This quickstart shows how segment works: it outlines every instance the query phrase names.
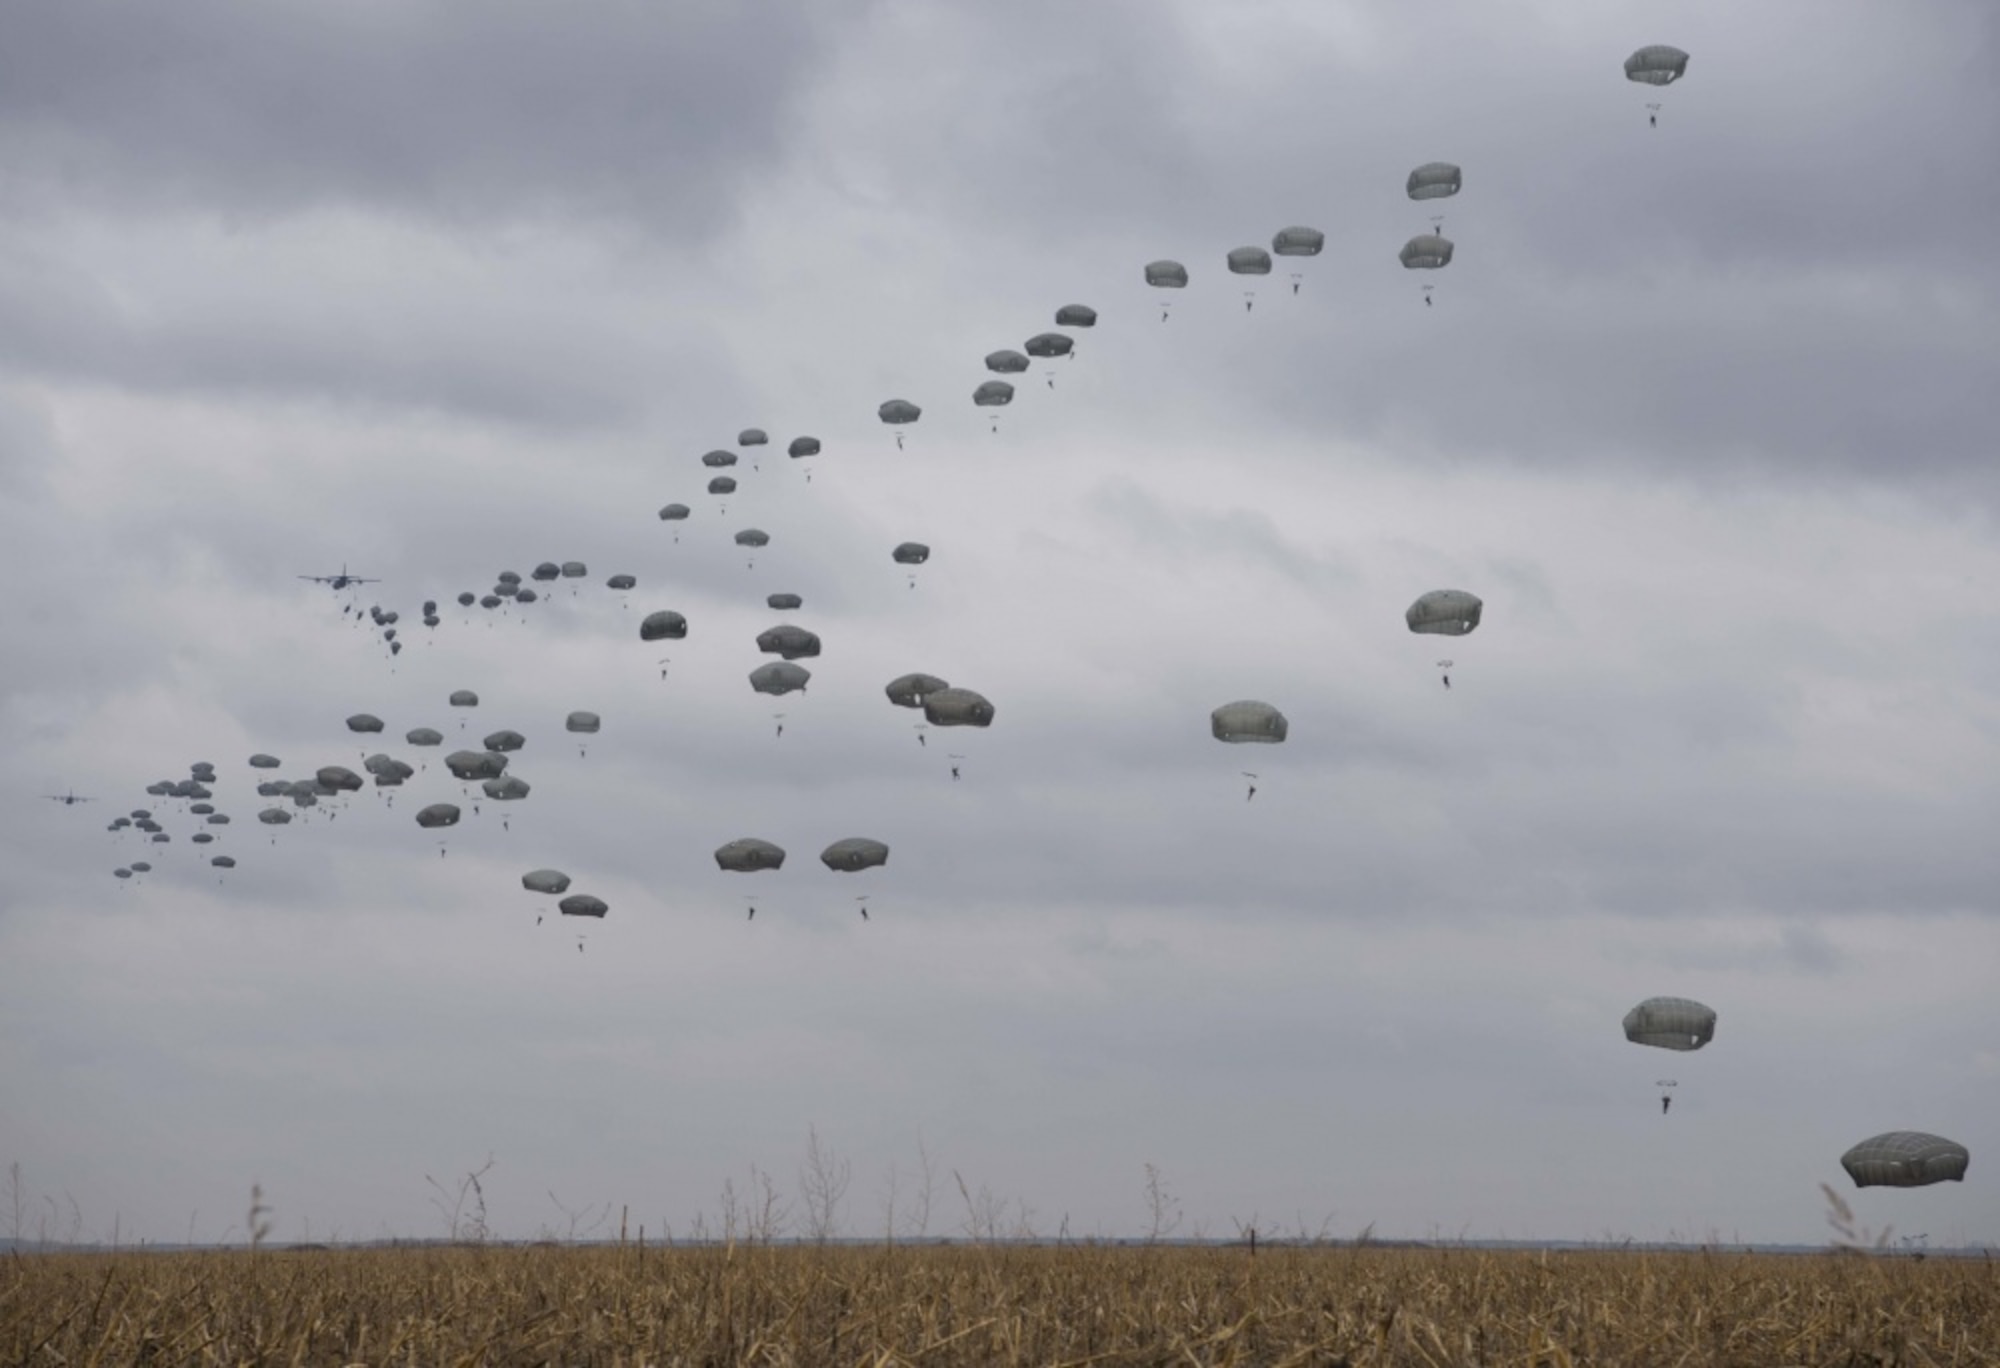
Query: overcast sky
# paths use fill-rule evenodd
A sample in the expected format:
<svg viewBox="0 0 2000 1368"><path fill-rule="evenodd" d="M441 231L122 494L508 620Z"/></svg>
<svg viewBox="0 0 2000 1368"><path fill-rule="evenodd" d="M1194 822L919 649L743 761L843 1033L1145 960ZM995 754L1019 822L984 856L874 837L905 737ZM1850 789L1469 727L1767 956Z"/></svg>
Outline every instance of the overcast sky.
<svg viewBox="0 0 2000 1368"><path fill-rule="evenodd" d="M1538 4L1102 3L260 4L30 0L0 43L0 529L14 573L1 674L0 1161L20 1163L28 1228L167 1240L237 1236L257 1182L283 1239L441 1234L430 1186L483 1164L492 1228L524 1238L604 1201L679 1236L758 1168L793 1190L810 1131L852 1166L846 1233L904 1220L929 1153L933 1235L964 1232L955 1173L1042 1234L1144 1234L1146 1164L1158 1165L1192 1235L1254 1222L1350 1235L1819 1241L1830 1181L1868 1224L1948 1242L2000 1239L2000 636L1993 358L2000 353L2000 281L1981 246L2000 209L2000 21L1982 0ZM411 818L461 788L401 734L428 724L457 746L512 726L531 797L437 836ZM378 749L430 765L391 800L371 789L270 833L247 756L270 751L293 779ZM1965 1183L1854 1193L1838 1156L1889 1129L1939 1131L1974 1151ZM997 427L969 401L987 351L1020 345L1072 301L1101 311L1073 360L1034 365ZM920 734L882 685L919 669L988 695L993 727ZM1628 1044L1620 1018L1648 995L1693 996L1720 1013L1714 1044L1687 1055ZM806 694L752 693L757 632L788 619L824 637ZM590 568L528 608L459 610L455 594L567 558ZM1292 223L1324 229L1324 254L1249 282L1222 259ZM208 759L230 827L204 848L184 804L142 792ZM1461 640L1409 633L1404 608L1439 587L1481 595L1484 623ZM1208 712L1246 697L1286 712L1283 746L1223 746ZM549 865L611 905L603 922L561 918L519 876ZM752 425L773 438L721 501L699 459ZM1651 42L1691 52L1687 79L1660 92L1624 80L1623 58ZM1457 255L1442 272L1404 271L1396 251L1439 212ZM743 835L785 846L781 872L723 874L711 852ZM817 853L856 834L890 843L886 868L835 875ZM1465 167L1457 198L1413 204L1403 179L1433 159ZM1140 268L1164 256L1190 269L1167 322ZM685 642L641 643L637 621L659 607L688 616ZM875 408L896 396L924 406L900 451ZM399 611L400 657L341 606ZM383 581L343 593L297 580L345 566ZM604 716L585 756L561 725L575 707ZM104 827L145 806L172 841ZM891 547L930 544L912 585Z"/></svg>

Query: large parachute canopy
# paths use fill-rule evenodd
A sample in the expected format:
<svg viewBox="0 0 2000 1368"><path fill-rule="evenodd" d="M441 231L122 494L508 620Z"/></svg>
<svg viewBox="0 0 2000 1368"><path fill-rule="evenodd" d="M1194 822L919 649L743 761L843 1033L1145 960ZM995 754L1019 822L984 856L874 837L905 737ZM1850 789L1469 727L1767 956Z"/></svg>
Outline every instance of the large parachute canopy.
<svg viewBox="0 0 2000 1368"><path fill-rule="evenodd" d="M1451 261L1455 245L1447 239L1435 234L1425 234L1412 237L1400 251L1399 257L1405 269L1440 269Z"/></svg>
<svg viewBox="0 0 2000 1368"><path fill-rule="evenodd" d="M236 867L236 862L233 857L226 855L218 855L211 858L210 862L211 866L226 869Z"/></svg>
<svg viewBox="0 0 2000 1368"><path fill-rule="evenodd" d="M947 681L936 676L918 672L901 675L891 681L885 688L885 692L892 703L898 706L912 708L922 708L925 696L942 691L950 687Z"/></svg>
<svg viewBox="0 0 2000 1368"><path fill-rule="evenodd" d="M1160 259L1147 264L1144 269L1146 284L1160 288L1186 288L1189 279L1187 270L1183 264L1169 259Z"/></svg>
<svg viewBox="0 0 2000 1368"><path fill-rule="evenodd" d="M606 583L608 588L621 591L630 590L636 587L636 577L629 574L617 574L608 578Z"/></svg>
<svg viewBox="0 0 2000 1368"><path fill-rule="evenodd" d="M713 495L727 495L736 491L738 483L733 477L725 476L719 476L708 481L707 492Z"/></svg>
<svg viewBox="0 0 2000 1368"><path fill-rule="evenodd" d="M778 661L765 664L750 672L748 679L755 692L780 696L795 691L804 691L812 673L805 667L786 661Z"/></svg>
<svg viewBox="0 0 2000 1368"><path fill-rule="evenodd" d="M774 843L758 838L742 838L725 843L713 853L720 869L732 872L756 872L781 868L785 858L785 851Z"/></svg>
<svg viewBox="0 0 2000 1368"><path fill-rule="evenodd" d="M1668 85L1685 75L1689 54L1675 47L1664 45L1651 45L1639 49L1626 59L1624 67L1628 80L1656 86Z"/></svg>
<svg viewBox="0 0 2000 1368"><path fill-rule="evenodd" d="M1211 717L1211 731L1215 739L1232 743L1277 743L1286 740L1289 723L1283 713L1269 703L1253 700L1241 700L1225 704L1213 710Z"/></svg>
<svg viewBox="0 0 2000 1368"><path fill-rule="evenodd" d="M1097 311L1089 306L1075 303L1062 306L1057 310L1054 320L1057 326L1086 328L1095 326L1098 316Z"/></svg>
<svg viewBox="0 0 2000 1368"><path fill-rule="evenodd" d="M524 735L512 729L502 729L489 734L481 742L486 750L494 752L511 752L521 749L525 744L526 739Z"/></svg>
<svg viewBox="0 0 2000 1368"><path fill-rule="evenodd" d="M795 610L802 607L802 597L795 593L774 593L767 596L767 607L776 610Z"/></svg>
<svg viewBox="0 0 2000 1368"><path fill-rule="evenodd" d="M1419 166L1410 172L1406 184L1408 197L1412 200L1426 200L1452 196L1459 192L1462 182L1461 167L1440 161Z"/></svg>
<svg viewBox="0 0 2000 1368"><path fill-rule="evenodd" d="M819 454L822 448L820 440L812 436L802 436L792 440L788 447L788 456L795 459Z"/></svg>
<svg viewBox="0 0 2000 1368"><path fill-rule="evenodd" d="M337 791L352 791L360 789L364 783L361 776L343 766L325 766L318 770L315 777L319 783Z"/></svg>
<svg viewBox="0 0 2000 1368"><path fill-rule="evenodd" d="M1447 589L1429 592L1419 597L1406 611L1406 622L1410 631L1429 634L1466 635L1479 626L1483 610L1483 602L1476 596L1464 591Z"/></svg>
<svg viewBox="0 0 2000 1368"><path fill-rule="evenodd" d="M678 503L670 503L661 508L658 515L661 520L674 521L685 520L689 518L691 514L690 506Z"/></svg>
<svg viewBox="0 0 2000 1368"><path fill-rule="evenodd" d="M746 428L739 432L737 439L739 446L753 446L764 445L768 443L768 436L762 429L754 428Z"/></svg>
<svg viewBox="0 0 2000 1368"><path fill-rule="evenodd" d="M734 537L735 545L751 547L762 547L768 545L770 539L769 534L759 528L749 528L737 532Z"/></svg>
<svg viewBox="0 0 2000 1368"><path fill-rule="evenodd" d="M756 644L760 652L779 655L786 660L816 657L821 654L821 642L816 633L788 623L765 630L756 637Z"/></svg>
<svg viewBox="0 0 2000 1368"><path fill-rule="evenodd" d="M1717 1015L1714 1009L1691 999L1675 997L1656 997L1647 999L1630 1010L1623 1019L1623 1029L1629 1042L1679 1051L1698 1050L1711 1041L1716 1027Z"/></svg>
<svg viewBox="0 0 2000 1368"><path fill-rule="evenodd" d="M923 695L922 704L927 721L936 726L962 726L985 727L990 725L995 715L994 706L981 694L966 688L946 688Z"/></svg>
<svg viewBox="0 0 2000 1368"><path fill-rule="evenodd" d="M930 554L930 548L926 544L914 542L903 542L893 549L892 558L898 564L919 565L926 562Z"/></svg>
<svg viewBox="0 0 2000 1368"><path fill-rule="evenodd" d="M1030 360L1024 353L1010 349L1002 349L989 353L984 359L984 364L989 371L1000 374L1025 373L1030 367Z"/></svg>
<svg viewBox="0 0 2000 1368"><path fill-rule="evenodd" d="M601 718L597 713L586 710L577 710L569 713L565 722L565 730L572 733L591 734L599 733L601 726Z"/></svg>
<svg viewBox="0 0 2000 1368"><path fill-rule="evenodd" d="M850 837L833 842L821 854L821 861L828 869L843 872L855 872L869 868L886 865L890 848L882 841L860 837Z"/></svg>
<svg viewBox="0 0 2000 1368"><path fill-rule="evenodd" d="M415 820L419 826L428 829L452 826L459 822L461 814L460 809L455 805L447 803L437 803L425 807L416 814Z"/></svg>
<svg viewBox="0 0 2000 1368"><path fill-rule="evenodd" d="M587 563L581 561L565 561L560 568L561 576L567 578L582 578L588 575Z"/></svg>
<svg viewBox="0 0 2000 1368"><path fill-rule="evenodd" d="M406 743L415 746L437 746L442 744L443 735L434 729L426 727L418 727L406 733Z"/></svg>
<svg viewBox="0 0 2000 1368"><path fill-rule="evenodd" d="M281 762L277 757L263 753L256 753L249 758L249 765L254 768L265 769L274 769L280 767Z"/></svg>
<svg viewBox="0 0 2000 1368"><path fill-rule="evenodd" d="M1316 256L1323 250L1325 239L1323 231L1307 226L1291 226L1280 230L1273 236L1271 248L1276 256Z"/></svg>
<svg viewBox="0 0 2000 1368"><path fill-rule="evenodd" d="M500 777L508 763L506 755L495 752L462 750L451 753L445 760L446 767L454 777L462 781L481 780Z"/></svg>
<svg viewBox="0 0 2000 1368"><path fill-rule="evenodd" d="M559 895L567 890L571 882L570 876L559 870L545 868L531 871L521 877L522 886L529 891L542 894Z"/></svg>
<svg viewBox="0 0 2000 1368"><path fill-rule="evenodd" d="M555 562L545 561L536 565L531 573L533 579L539 582L552 582L562 574L562 567Z"/></svg>
<svg viewBox="0 0 2000 1368"><path fill-rule="evenodd" d="M1004 406L1011 403L1015 393L1014 386L1006 381L996 380L988 380L977 386L973 393L973 401L976 406L987 407Z"/></svg>
<svg viewBox="0 0 2000 1368"><path fill-rule="evenodd" d="M350 731L358 733L377 733L383 730L384 724L380 718L368 713L358 713L346 718L346 725Z"/></svg>
<svg viewBox="0 0 2000 1368"><path fill-rule="evenodd" d="M640 636L643 641L653 641L665 639L679 640L686 637L688 630L687 619L677 611L661 610L647 615L640 625Z"/></svg>
<svg viewBox="0 0 2000 1368"><path fill-rule="evenodd" d="M557 906L561 915L603 918L608 912L608 904L601 899L589 894L574 894L561 899Z"/></svg>
<svg viewBox="0 0 2000 1368"><path fill-rule="evenodd" d="M451 707L474 707L478 705L479 701L478 695L473 690L456 690L449 695L448 702Z"/></svg>
<svg viewBox="0 0 2000 1368"><path fill-rule="evenodd" d="M1924 1186L1943 1181L1962 1181L1969 1166L1969 1152L1965 1146L1936 1135L1910 1131L1884 1133L1856 1144L1842 1156L1841 1163L1858 1187L1881 1186L1909 1187Z"/></svg>
<svg viewBox="0 0 2000 1368"><path fill-rule="evenodd" d="M707 452L701 459L703 465L710 468L722 468L734 466L739 461L735 453L718 449Z"/></svg>
<svg viewBox="0 0 2000 1368"><path fill-rule="evenodd" d="M498 778L485 779L482 784L482 790L486 797L499 801L509 801L525 799L531 791L531 786L515 775L506 775Z"/></svg>
<svg viewBox="0 0 2000 1368"><path fill-rule="evenodd" d="M1232 273L1242 275L1267 275L1272 269L1272 257L1265 249L1255 246L1242 246L1228 252L1226 260L1228 270Z"/></svg>
<svg viewBox="0 0 2000 1368"><path fill-rule="evenodd" d="M1073 339L1061 333L1045 332L1031 337L1024 345L1025 352L1031 357L1042 359L1051 359L1069 354L1073 349Z"/></svg>
<svg viewBox="0 0 2000 1368"><path fill-rule="evenodd" d="M921 408L915 404L901 399L891 399L878 406L878 415L883 424L898 425L913 423L921 416Z"/></svg>

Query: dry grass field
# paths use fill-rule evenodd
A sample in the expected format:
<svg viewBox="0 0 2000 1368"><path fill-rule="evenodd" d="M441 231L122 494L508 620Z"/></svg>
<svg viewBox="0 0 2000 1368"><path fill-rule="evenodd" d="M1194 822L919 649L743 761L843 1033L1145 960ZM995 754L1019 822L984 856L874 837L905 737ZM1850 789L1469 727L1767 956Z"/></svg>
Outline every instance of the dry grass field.
<svg viewBox="0 0 2000 1368"><path fill-rule="evenodd" d="M700 1365L1343 1365L1945 1365L2000 1364L2000 1266L1972 1260L1711 1253L1532 1253L1451 1249L1315 1248L915 1246L877 1247L752 1246L661 1249L495 1246L388 1249L18 1256L0 1261L0 1360L13 1365L141 1363Z"/></svg>

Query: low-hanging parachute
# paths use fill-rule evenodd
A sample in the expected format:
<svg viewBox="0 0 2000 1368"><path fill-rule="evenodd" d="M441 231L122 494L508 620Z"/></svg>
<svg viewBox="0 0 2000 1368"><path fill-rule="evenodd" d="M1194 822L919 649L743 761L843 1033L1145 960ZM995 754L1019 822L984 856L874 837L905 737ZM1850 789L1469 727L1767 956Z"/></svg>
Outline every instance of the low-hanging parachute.
<svg viewBox="0 0 2000 1368"><path fill-rule="evenodd" d="M881 422L898 428L915 422L920 418L922 410L918 405L902 399L891 399L878 406L878 416ZM895 434L896 446L901 450L904 440L903 433L899 431Z"/></svg>
<svg viewBox="0 0 2000 1368"><path fill-rule="evenodd" d="M573 894L561 899L557 906L561 915L600 918L605 917L608 912L608 904L601 899L589 894Z"/></svg>
<svg viewBox="0 0 2000 1368"><path fill-rule="evenodd" d="M1160 259L1147 264L1144 269L1144 277L1147 284L1161 290L1186 288L1189 280L1187 269L1182 263L1168 259ZM1162 322L1166 321L1169 312L1170 300L1162 298Z"/></svg>
<svg viewBox="0 0 2000 1368"><path fill-rule="evenodd" d="M1272 256L1262 247L1252 245L1235 248L1229 251L1226 258L1227 269L1231 274L1247 276L1260 276L1269 274L1272 268ZM1244 293L1246 311L1250 311L1254 303L1254 289L1248 289Z"/></svg>
<svg viewBox="0 0 2000 1368"><path fill-rule="evenodd" d="M677 611L661 610L648 614L642 621L640 627L640 637L642 641L679 640L687 637L688 623L684 616Z"/></svg>
<svg viewBox="0 0 2000 1368"><path fill-rule="evenodd" d="M942 691L950 687L947 681L936 676L918 672L901 675L891 681L885 688L885 692L890 701L897 706L921 709L925 696Z"/></svg>
<svg viewBox="0 0 2000 1368"><path fill-rule="evenodd" d="M927 722L937 726L968 726L982 728L989 726L995 717L995 707L982 695L971 689L948 687L922 695L922 705Z"/></svg>
<svg viewBox="0 0 2000 1368"><path fill-rule="evenodd" d="M1943 1181L1963 1181L1969 1165L1969 1151L1964 1145L1927 1132L1899 1131L1874 1136L1855 1145L1842 1156L1841 1164L1858 1187L1881 1186L1908 1187L1926 1186Z"/></svg>

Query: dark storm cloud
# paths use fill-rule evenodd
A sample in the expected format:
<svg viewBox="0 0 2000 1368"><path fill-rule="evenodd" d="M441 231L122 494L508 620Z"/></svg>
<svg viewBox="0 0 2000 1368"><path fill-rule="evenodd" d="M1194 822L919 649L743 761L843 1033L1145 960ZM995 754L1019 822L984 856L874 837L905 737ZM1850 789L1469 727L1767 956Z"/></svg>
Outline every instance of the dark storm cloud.
<svg viewBox="0 0 2000 1368"><path fill-rule="evenodd" d="M9 165L15 206L54 202L127 212L166 209L258 217L348 206L491 227L495 221L603 218L674 238L703 237L732 221L735 187L779 153L787 104L824 52L830 30L853 6L785 3L583 4L555 8L514 0L492 3L235 4L212 0L173 4L38 1L12 8L0 64L0 151Z"/></svg>

